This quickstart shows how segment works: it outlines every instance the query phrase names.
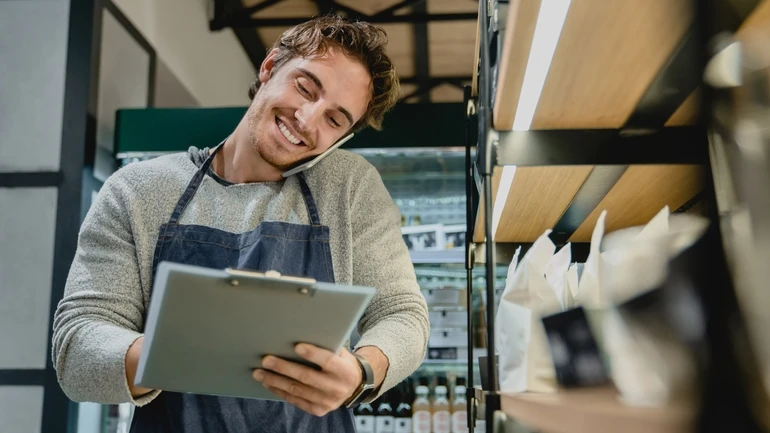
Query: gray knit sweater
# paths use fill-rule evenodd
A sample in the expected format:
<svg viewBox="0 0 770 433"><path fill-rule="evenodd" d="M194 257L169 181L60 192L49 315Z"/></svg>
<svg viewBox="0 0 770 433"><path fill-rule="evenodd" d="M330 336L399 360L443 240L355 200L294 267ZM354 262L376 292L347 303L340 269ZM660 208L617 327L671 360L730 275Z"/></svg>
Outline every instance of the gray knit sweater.
<svg viewBox="0 0 770 433"><path fill-rule="evenodd" d="M141 334L152 282L152 259L160 225L166 222L205 153L191 148L189 154L176 154L131 164L117 171L105 183L81 227L77 251L67 281L64 295L55 314L52 355L59 382L69 398L76 401L146 404L158 395L158 391L132 400L125 375L125 355L129 347ZM408 252L400 234L400 215L374 167L361 157L339 149L306 173L306 179L317 204L322 224L330 227L334 273L336 282L377 287L377 294L359 323L361 339L356 346L376 346L386 355L390 364L381 392L391 388L413 372L424 359L429 331L426 302L419 290ZM181 218L180 224L197 224L237 233L253 230L263 220L309 224L309 219L297 179L292 177L280 182L229 185L207 175Z"/></svg>

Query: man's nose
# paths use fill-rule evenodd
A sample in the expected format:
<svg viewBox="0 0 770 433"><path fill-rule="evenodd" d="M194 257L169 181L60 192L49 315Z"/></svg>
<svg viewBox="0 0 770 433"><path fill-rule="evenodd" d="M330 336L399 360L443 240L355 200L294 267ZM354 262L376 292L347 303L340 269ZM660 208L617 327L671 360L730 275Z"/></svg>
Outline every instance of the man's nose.
<svg viewBox="0 0 770 433"><path fill-rule="evenodd" d="M316 102L303 104L295 113L295 116L298 121L301 128L307 133L316 129L319 121L322 118L324 110L319 101Z"/></svg>

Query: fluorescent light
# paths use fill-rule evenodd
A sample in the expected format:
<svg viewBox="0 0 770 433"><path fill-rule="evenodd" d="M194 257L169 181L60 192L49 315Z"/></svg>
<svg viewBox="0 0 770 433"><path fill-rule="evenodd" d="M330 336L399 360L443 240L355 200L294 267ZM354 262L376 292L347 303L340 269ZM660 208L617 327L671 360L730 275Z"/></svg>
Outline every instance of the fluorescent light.
<svg viewBox="0 0 770 433"><path fill-rule="evenodd" d="M492 218L492 230L493 238L496 233L498 225L510 191L516 170L516 166L510 165L505 165L503 168L500 182L494 202Z"/></svg>
<svg viewBox="0 0 770 433"><path fill-rule="evenodd" d="M553 57L570 5L571 0L542 0L536 24L532 43L523 81L513 126L514 131L529 131Z"/></svg>

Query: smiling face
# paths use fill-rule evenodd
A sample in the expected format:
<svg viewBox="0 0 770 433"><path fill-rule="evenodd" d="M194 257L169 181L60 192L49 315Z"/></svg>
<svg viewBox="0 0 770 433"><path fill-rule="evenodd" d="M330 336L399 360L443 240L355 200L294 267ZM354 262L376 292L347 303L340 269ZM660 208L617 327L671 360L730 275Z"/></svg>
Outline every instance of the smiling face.
<svg viewBox="0 0 770 433"><path fill-rule="evenodd" d="M309 58L294 58L275 68L276 51L271 51L260 68L259 79L262 83L249 109L248 116L250 143L257 154L266 162L280 171L285 171L298 163L322 153L344 136L365 113L372 95L370 75L364 65L346 56L338 49L331 47L325 54Z"/></svg>

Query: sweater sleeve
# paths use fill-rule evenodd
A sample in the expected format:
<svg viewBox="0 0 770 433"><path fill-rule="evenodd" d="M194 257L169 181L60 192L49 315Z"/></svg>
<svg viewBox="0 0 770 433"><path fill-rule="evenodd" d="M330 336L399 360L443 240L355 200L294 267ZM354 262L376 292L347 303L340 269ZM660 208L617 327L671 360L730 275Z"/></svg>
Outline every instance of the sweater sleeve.
<svg viewBox="0 0 770 433"><path fill-rule="evenodd" d="M413 265L407 248L402 237L400 227L400 212L387 191L374 167L370 167L359 182L352 201L353 283L377 288L376 295L362 317L358 327L361 338L356 347L374 346L380 349L388 359L389 365L384 381L379 391L380 395L406 378L418 368L425 358L429 333L428 315L426 302L417 284Z"/></svg>
<svg viewBox="0 0 770 433"><path fill-rule="evenodd" d="M74 401L86 401L108 404L131 402L140 406L148 403L159 394L158 390L134 400L131 396L125 372L125 356L129 347L141 334L144 312L144 298L140 281L139 266L133 237L127 197L132 191L122 175L121 169L106 181L81 226L76 253L68 277L63 298L59 303L55 314L53 328L52 357L58 380L65 394Z"/></svg>

